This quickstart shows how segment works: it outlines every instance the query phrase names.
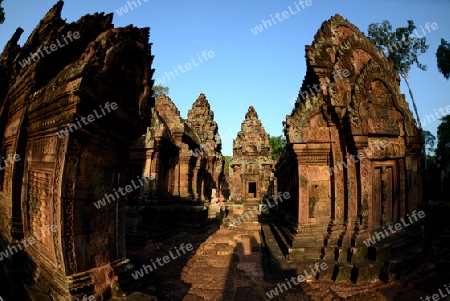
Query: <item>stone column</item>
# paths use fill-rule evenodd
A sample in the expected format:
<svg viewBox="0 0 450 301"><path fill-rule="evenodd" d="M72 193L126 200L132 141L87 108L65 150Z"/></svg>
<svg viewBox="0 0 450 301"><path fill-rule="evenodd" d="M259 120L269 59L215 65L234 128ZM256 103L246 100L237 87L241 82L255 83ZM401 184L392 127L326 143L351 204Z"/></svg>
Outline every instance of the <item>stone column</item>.
<svg viewBox="0 0 450 301"><path fill-rule="evenodd" d="M143 173L143 176L151 180L147 181L145 181L144 184L144 191L148 191L151 190L152 182L151 171L152 173L152 164L154 152L154 149L147 149L145 152L145 161Z"/></svg>
<svg viewBox="0 0 450 301"><path fill-rule="evenodd" d="M179 184L178 182L179 188L179 196L182 197L189 197L188 181L189 173L189 166L190 156L180 156L179 163Z"/></svg>
<svg viewBox="0 0 450 301"><path fill-rule="evenodd" d="M178 157L176 161L174 162L177 162L174 169L174 176L173 191L173 195L176 196L181 196L180 193L180 189L181 169L181 157L183 153L183 145L182 138L183 132L174 132L173 134L173 138L175 143L179 149L178 153Z"/></svg>
<svg viewBox="0 0 450 301"><path fill-rule="evenodd" d="M192 189L193 187L193 197L196 201L197 200L200 198L201 192L201 187L199 192L198 190L198 182L199 172L201 160L197 157L196 160L195 166L193 170Z"/></svg>
<svg viewBox="0 0 450 301"><path fill-rule="evenodd" d="M155 151L153 154L152 163L150 170L150 174L151 176L154 175L154 179L151 179L150 181L150 185L151 183L150 189L156 192L157 191L159 190L159 181L161 180L160 178L159 169L160 153L159 151Z"/></svg>
<svg viewBox="0 0 450 301"><path fill-rule="evenodd" d="M233 179L229 179L233 182L230 183L230 185L232 189L231 196L233 199L233 201L239 201L239 199L241 196L241 187L242 183L240 171L241 170L240 165L236 165L238 164L229 167L233 168ZM241 198L240 201L242 200Z"/></svg>
<svg viewBox="0 0 450 301"><path fill-rule="evenodd" d="M294 187L298 187L299 204L298 209L298 224L315 223L323 223L325 219L327 222L331 216L326 212L331 212L331 203L328 195L324 193L325 189L330 185L329 177L327 172L329 163L330 143L298 143L293 145L293 149L296 155L295 162L297 162L298 176L298 185L291 184ZM310 197L310 191L313 191L313 195ZM315 213L310 217L310 212ZM321 192L316 192L316 190ZM310 199L312 197L315 199Z"/></svg>
<svg viewBox="0 0 450 301"><path fill-rule="evenodd" d="M291 185L298 188L298 213L297 224L298 230L293 239L291 253L292 258L297 257L302 260L312 260L320 255L320 248L323 244L323 239L327 229L329 222L331 210L331 204L327 188L329 189L329 180L326 171L328 167L330 148L330 143L297 143L293 145L293 151L295 152L298 171L298 185Z"/></svg>

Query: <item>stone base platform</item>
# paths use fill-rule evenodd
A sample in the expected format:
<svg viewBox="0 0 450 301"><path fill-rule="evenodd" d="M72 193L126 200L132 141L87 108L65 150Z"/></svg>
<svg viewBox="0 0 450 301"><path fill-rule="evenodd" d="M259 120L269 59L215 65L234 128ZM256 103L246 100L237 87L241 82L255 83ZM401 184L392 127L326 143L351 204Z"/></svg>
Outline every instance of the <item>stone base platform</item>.
<svg viewBox="0 0 450 301"><path fill-rule="evenodd" d="M424 254L421 239L422 235L420 227L411 228L404 232L377 242L377 243L368 247L363 244L356 247L312 245L306 239L304 248L299 241L296 242L296 247L292 247L284 229L272 223L262 224L262 242L263 246L265 279L275 279L279 280L298 275L310 272L314 265L326 264L327 268L314 275L314 279L330 280L336 282L352 282L356 284L363 284L370 283L379 279L388 282L398 279L418 268L423 262Z"/></svg>

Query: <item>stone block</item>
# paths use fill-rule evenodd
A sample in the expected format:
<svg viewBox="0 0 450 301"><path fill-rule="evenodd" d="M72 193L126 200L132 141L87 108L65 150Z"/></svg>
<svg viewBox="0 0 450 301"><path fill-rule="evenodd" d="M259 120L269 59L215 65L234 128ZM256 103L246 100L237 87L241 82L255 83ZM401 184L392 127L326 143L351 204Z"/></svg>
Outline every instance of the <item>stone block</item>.
<svg viewBox="0 0 450 301"><path fill-rule="evenodd" d="M366 247L355 247L351 248L351 262L353 263L365 261L368 259L368 248Z"/></svg>
<svg viewBox="0 0 450 301"><path fill-rule="evenodd" d="M319 259L321 256L321 247L317 246L313 247L297 248L289 248L290 260L294 262L302 262L300 263L313 261Z"/></svg>
<svg viewBox="0 0 450 301"><path fill-rule="evenodd" d="M231 245L227 243L219 243L215 245L214 249L217 255L229 255L233 253L234 251L234 247Z"/></svg>
<svg viewBox="0 0 450 301"><path fill-rule="evenodd" d="M349 257L350 248L342 248L336 247L335 250L335 258L336 258L338 262L347 262Z"/></svg>
<svg viewBox="0 0 450 301"><path fill-rule="evenodd" d="M208 218L215 218L219 216L220 212L220 206L209 206L208 209Z"/></svg>
<svg viewBox="0 0 450 301"><path fill-rule="evenodd" d="M332 279L332 280L336 282L345 281L349 281L351 278L351 274L353 267L353 265L352 264L342 263L336 263L334 269Z"/></svg>
<svg viewBox="0 0 450 301"><path fill-rule="evenodd" d="M322 269L320 270L319 279L326 280L332 280L333 272L334 274L335 261L322 261L320 262L324 262L327 264L327 268L326 269Z"/></svg>
<svg viewBox="0 0 450 301"><path fill-rule="evenodd" d="M309 247L313 247L322 246L323 244L323 237L320 235L296 235L292 243L292 247L295 248Z"/></svg>
<svg viewBox="0 0 450 301"><path fill-rule="evenodd" d="M386 244L384 245L374 246L370 246L368 249L368 257L370 260L377 261L381 261L389 259L391 256L391 246L390 244Z"/></svg>
<svg viewBox="0 0 450 301"><path fill-rule="evenodd" d="M362 263L354 264L353 268L351 272L351 281L356 284L362 284L369 283L375 279L378 279L380 275L380 271L383 264L379 262L375 263L370 263L364 262L366 263Z"/></svg>
<svg viewBox="0 0 450 301"><path fill-rule="evenodd" d="M336 247L334 246L329 246L327 247L322 247L321 254L322 252L322 259L325 260L329 261L331 260L335 260L336 255L335 252Z"/></svg>

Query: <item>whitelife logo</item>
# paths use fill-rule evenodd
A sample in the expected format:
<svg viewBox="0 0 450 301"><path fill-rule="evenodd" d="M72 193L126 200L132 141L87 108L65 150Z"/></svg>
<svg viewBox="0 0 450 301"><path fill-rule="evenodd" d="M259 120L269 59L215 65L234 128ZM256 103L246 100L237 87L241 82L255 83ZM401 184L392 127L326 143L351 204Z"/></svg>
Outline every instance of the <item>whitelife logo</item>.
<svg viewBox="0 0 450 301"><path fill-rule="evenodd" d="M363 149L364 154L360 152L359 151L357 155L351 154L350 158L351 160L350 161L348 157L346 158L347 162L347 163L344 161L338 162L332 167L327 171L328 175L331 176L337 172L338 168L342 171L344 168L348 168L352 163L356 164L358 162L363 158L365 158L371 154L375 151L379 151L385 148L388 144L389 143L385 140L380 140L382 141L375 141L373 145L370 145L368 149L367 147Z"/></svg>
<svg viewBox="0 0 450 301"><path fill-rule="evenodd" d="M43 231L41 229L41 234L40 238L35 232L34 235L30 236L26 239L22 239L20 242L16 240L18 244L15 246L8 246L7 250L0 252L0 261L3 261L4 258L9 258L7 257L12 256L16 253L20 251L16 248L18 248L21 250L32 245L38 241L41 241L43 237L44 238L52 233L57 231L57 225L52 225L51 227L47 225L46 227L47 229L47 234Z"/></svg>
<svg viewBox="0 0 450 301"><path fill-rule="evenodd" d="M111 112L111 110L115 110L119 107L118 106L116 102L112 102L111 105L108 101L104 106L106 106L104 108L100 104L100 109L103 115L99 115L96 110L94 110L94 114L90 114L86 117L84 117L84 116L80 118L84 125L88 125L90 123L95 121L95 120L100 118ZM65 136L69 135L69 129L71 133L74 131L73 128L76 130L80 129L82 126L80 122L76 116L76 120L77 124L73 123L70 124L62 130L57 133L58 137L61 138L65 137ZM107 113L103 110L106 109Z"/></svg>
<svg viewBox="0 0 450 301"><path fill-rule="evenodd" d="M445 290L447 291L448 295L443 293L441 288L438 289L439 295L437 294L433 294L431 297L427 295L424 300L423 297L420 297L420 300L423 301L437 301L450 295L450 291L448 286L446 285L448 284L444 284ZM446 298L445 300L447 300Z"/></svg>
<svg viewBox="0 0 450 301"><path fill-rule="evenodd" d="M175 76L173 72L169 71L169 72L165 71L164 76L160 77L162 78L157 78L156 83L156 84L161 85L162 85L166 83L166 78L167 76L167 81L171 81L169 80L177 78L175 77L180 75L177 70L178 69L182 73L184 73L192 69L192 66L190 62L188 62L183 65L179 64L177 68L175 68L175 66L172 67L176 75L177 76ZM201 55L204 58L205 62L208 61L208 57L210 58L214 58L215 54L213 50L208 51L204 50ZM199 63L197 64L195 59L191 57L191 61L194 67L201 66L199 65L203 63L203 61L199 54L197 52L197 56ZM184 67L185 69L182 68Z"/></svg>
<svg viewBox="0 0 450 301"><path fill-rule="evenodd" d="M320 262L316 262L313 268L310 264L311 271L311 275L310 276L306 270L304 270L304 274L301 274L296 277L292 276L291 279L285 278L286 282L286 284L282 283L278 283L278 286L266 293L266 294L270 300L284 291L286 291L291 288L292 288L291 282L295 285L297 285L302 282L306 281L320 273L320 270L324 271L324 270L328 269L328 265L324 262L318 263Z"/></svg>
<svg viewBox="0 0 450 301"><path fill-rule="evenodd" d="M396 223L393 227L392 225L388 225L387 227L391 232L393 234L397 231L403 230L402 229L402 223L404 227L406 227L410 225L414 222L411 218L411 215L415 220L416 221L418 221L417 215L420 219L426 216L424 211L415 212L417 211L415 210L411 213L410 217L408 213L407 216L410 223L411 224L405 223L405 222L404 218L401 218L401 223ZM381 240L381 236L384 239L389 236L389 232L383 226L384 233L383 235L383 231L381 232L375 232L373 236L364 241L364 244L368 247L376 243L376 239ZM395 228L395 230L392 229Z"/></svg>
<svg viewBox="0 0 450 301"><path fill-rule="evenodd" d="M141 187L144 185L144 182L147 183L151 180L157 179L156 178L156 174L152 173L150 177L150 178L143 176L142 177L138 176L137 180L140 184L141 185L137 185L134 180L130 180L132 185L127 185L124 187L119 187L116 192L115 187L113 190L115 195L111 194L106 194L105 192L105 197L101 199L100 199L96 202L94 202L94 206L98 209L99 209L103 206L107 206L106 201L110 204L110 203L115 201L121 197L125 196L132 191ZM122 196L119 196L119 192L120 194Z"/></svg>
<svg viewBox="0 0 450 301"><path fill-rule="evenodd" d="M135 1L127 1L128 6L127 8L127 5L121 7L117 10L116 11L119 16L123 16L121 15L128 13L128 8L129 6L131 12L133 9L132 3L134 6L134 8L138 8L138 6ZM136 1L140 4L138 5L141 6L143 4L138 0ZM150 0L141 0L145 3L149 1Z"/></svg>
<svg viewBox="0 0 450 301"><path fill-rule="evenodd" d="M261 212L263 212L270 208L272 208L278 205L277 199L278 197L279 202L283 203L283 198L289 200L290 196L289 192L278 192L278 196L276 199L274 195L273 194L271 198L273 199L274 203L271 203L269 198L266 198L265 200L267 204L262 204L261 207L261 211L259 210L259 206L254 206L253 210L253 211L248 211L252 217L253 218ZM246 213L244 213L235 218L229 222L230 227L234 227L239 225L243 222L245 222L245 219L250 220L250 216ZM255 214L254 216L253 213L254 210Z"/></svg>
<svg viewBox="0 0 450 301"><path fill-rule="evenodd" d="M168 263L172 260L174 260L186 254L186 251L190 251L189 252L193 250L193 245L189 243L185 246L183 242L179 248L175 247L174 246L175 251L178 256L175 256L172 252L172 250L169 251L169 255L164 256L162 259L158 257L155 260L158 264L161 267ZM132 277L136 280L137 280L150 272L152 272L158 268L152 258L151 261L152 266L143 264L143 268L132 273ZM184 254L180 254L180 249L181 251Z"/></svg>
<svg viewBox="0 0 450 301"><path fill-rule="evenodd" d="M331 81L328 77L325 78L326 82L326 83L317 84L315 83L312 87L308 84L309 91L308 93L308 89L306 90L300 91L298 96L291 98L291 99L287 101L292 105L295 103L299 103L307 98L308 98L315 95L327 87L333 87L339 82L350 76L350 71L347 69L340 69L335 72L335 73L333 77L334 81L332 84ZM313 87L315 91L315 94L312 89Z"/></svg>
<svg viewBox="0 0 450 301"><path fill-rule="evenodd" d="M72 34L71 30L67 34L67 39L63 34L62 39L64 40L65 44L61 44L61 43L58 38L57 41L56 39L57 44L52 44L49 46L45 46L47 45L42 46L34 53L30 52L30 56L27 58L21 61L19 61L19 63L22 68L26 66L31 64L31 59L34 62L44 57L44 53L42 51L42 47L46 53L47 54L48 54L66 46L66 45L70 43L66 40L69 39L71 43L74 39L79 39L80 35L78 31L76 31ZM50 47L50 52L49 50Z"/></svg>
<svg viewBox="0 0 450 301"><path fill-rule="evenodd" d="M284 11L280 14L281 13L276 13L275 16L279 22L283 21L283 20L288 18L300 12L300 8L299 5L304 9L305 9L305 5L308 7L312 5L312 0L308 0L304 1L303 0L299 0L298 3L294 2L295 8L296 6L297 11L293 10L290 5L288 7L289 11ZM262 23L255 27L250 29L253 34L256 35L263 32L264 28L267 29L271 27L276 24L277 24L273 16L271 14L270 16L272 23L270 20L266 20L262 19ZM272 24L273 21L273 25Z"/></svg>
<svg viewBox="0 0 450 301"><path fill-rule="evenodd" d="M8 167L8 161L9 161L11 165L15 162L19 161L21 159L19 154L13 154L15 155L9 154L6 159L3 157L2 156L3 162L4 163L0 163L0 171L6 169L4 168ZM5 164L4 165L4 166L1 165Z"/></svg>
<svg viewBox="0 0 450 301"><path fill-rule="evenodd" d="M412 39L417 38L421 38L425 36L427 34L421 24L420 27L424 36L422 36L418 33L417 29L414 30L414 34L407 38L400 41L399 41L395 44L394 45L390 44L386 46L386 49L388 53L392 53L398 51L402 46L402 44L407 45L410 41ZM428 31L428 33L431 33L430 27L432 30L436 30L439 28L437 23L435 22L434 22L430 24L430 22L425 23L425 27Z"/></svg>
<svg viewBox="0 0 450 301"><path fill-rule="evenodd" d="M200 146L200 148L196 148L195 150L191 150L191 154L196 157L197 157L201 154L202 154L206 151L213 151L215 148L215 144L213 143L208 142L206 143L202 143Z"/></svg>

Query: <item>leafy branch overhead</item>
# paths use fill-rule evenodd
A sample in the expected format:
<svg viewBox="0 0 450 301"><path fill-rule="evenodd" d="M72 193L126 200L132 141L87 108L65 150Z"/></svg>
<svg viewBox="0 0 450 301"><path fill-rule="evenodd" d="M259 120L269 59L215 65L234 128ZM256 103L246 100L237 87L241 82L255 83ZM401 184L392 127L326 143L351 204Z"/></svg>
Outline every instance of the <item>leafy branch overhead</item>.
<svg viewBox="0 0 450 301"><path fill-rule="evenodd" d="M156 98L160 96L162 94L168 95L169 91L169 87L160 85L154 85L152 88L152 89L154 93L154 97Z"/></svg>
<svg viewBox="0 0 450 301"><path fill-rule="evenodd" d="M424 130L423 133L425 145L427 147L428 153L434 152L435 150L435 146L436 138L430 131Z"/></svg>
<svg viewBox="0 0 450 301"><path fill-rule="evenodd" d="M286 140L284 136L272 136L268 135L269 141L272 151L272 159L275 160L277 159L279 155L281 155L286 144Z"/></svg>
<svg viewBox="0 0 450 301"><path fill-rule="evenodd" d="M0 0L0 24L3 24L5 20L5 16L4 9L2 6L2 4L3 0Z"/></svg>
<svg viewBox="0 0 450 301"><path fill-rule="evenodd" d="M448 81L449 77L450 79L450 43L443 39L441 39L441 43L437 50L436 56L437 58L437 63L438 69Z"/></svg>
<svg viewBox="0 0 450 301"><path fill-rule="evenodd" d="M427 51L429 45L426 44L426 38L419 35L412 19L407 21L408 25L405 27L398 27L397 29L393 30L389 21L385 20L381 23L373 23L368 26L368 37L384 54L389 61L393 62L395 69L398 73L405 81L406 85L408 86L409 92L415 112L417 118L418 126L421 127L421 125L417 109L409 81L409 72L412 66L414 65L421 70L426 70L427 66L419 62L418 57ZM432 29L435 23L430 25ZM426 26L430 26L428 22Z"/></svg>
<svg viewBox="0 0 450 301"><path fill-rule="evenodd" d="M438 141L436 149L436 155L443 166L447 166L448 163L450 163L450 115L447 115L443 117L442 116L441 123L438 127L437 132L437 139Z"/></svg>

